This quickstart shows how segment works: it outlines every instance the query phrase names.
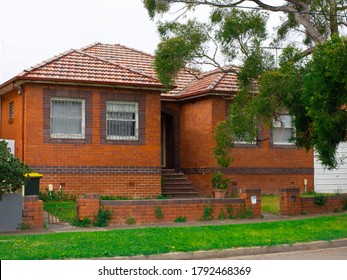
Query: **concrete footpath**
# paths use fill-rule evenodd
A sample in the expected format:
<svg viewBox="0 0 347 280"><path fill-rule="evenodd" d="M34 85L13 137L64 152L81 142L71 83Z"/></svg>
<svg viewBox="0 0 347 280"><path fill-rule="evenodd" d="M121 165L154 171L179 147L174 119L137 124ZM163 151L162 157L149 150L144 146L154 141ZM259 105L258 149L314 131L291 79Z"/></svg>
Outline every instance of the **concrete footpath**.
<svg viewBox="0 0 347 280"><path fill-rule="evenodd" d="M130 257L116 257L111 259L136 260L193 260L214 259L233 258L241 256L247 256L265 254L270 254L286 252L294 252L333 248L347 247L347 238L343 239L328 241L318 241L306 243L286 244L282 245L259 247L253 247L229 249L205 251L184 252L145 256L142 255ZM181 227L204 226L224 225L237 224L258 223L293 220L297 220L318 217L340 215L334 213L333 214L294 216L286 216L265 214L262 218L235 220L225 220L221 221L217 220L209 221L193 221L182 223L168 223L158 224L130 225L111 227L113 226L102 228L95 227L85 228L75 227L68 224L52 224L48 225L47 229L41 230L27 230L8 232L0 232L0 235L20 235L43 234L48 234L68 232L82 232L101 231L118 230L154 227Z"/></svg>

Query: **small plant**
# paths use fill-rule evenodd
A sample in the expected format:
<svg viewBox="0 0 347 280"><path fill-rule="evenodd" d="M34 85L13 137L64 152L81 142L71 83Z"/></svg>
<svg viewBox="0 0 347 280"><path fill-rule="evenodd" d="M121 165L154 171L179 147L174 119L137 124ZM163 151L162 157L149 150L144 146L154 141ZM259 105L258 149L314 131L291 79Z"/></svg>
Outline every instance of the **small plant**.
<svg viewBox="0 0 347 280"><path fill-rule="evenodd" d="M218 215L218 219L221 220L225 220L226 218L226 214L223 209L220 209L220 211Z"/></svg>
<svg viewBox="0 0 347 280"><path fill-rule="evenodd" d="M159 195L155 198L160 200L164 199L166 199L168 198L164 195Z"/></svg>
<svg viewBox="0 0 347 280"><path fill-rule="evenodd" d="M32 225L26 223L22 223L18 225L17 229L20 230L27 230L32 229Z"/></svg>
<svg viewBox="0 0 347 280"><path fill-rule="evenodd" d="M160 206L157 206L154 211L154 213L155 217L159 220L163 219L164 215L163 211Z"/></svg>
<svg viewBox="0 0 347 280"><path fill-rule="evenodd" d="M345 211L347 210L347 198L344 198L343 202L343 206L342 210Z"/></svg>
<svg viewBox="0 0 347 280"><path fill-rule="evenodd" d="M174 221L174 222L179 223L186 222L187 220L186 216L178 216Z"/></svg>
<svg viewBox="0 0 347 280"><path fill-rule="evenodd" d="M332 211L335 213L340 213L341 212L339 208L336 208Z"/></svg>
<svg viewBox="0 0 347 280"><path fill-rule="evenodd" d="M234 212L233 207L232 205L228 205L227 207L226 205L227 214L228 212L228 217L226 218L230 219L233 219L233 210Z"/></svg>
<svg viewBox="0 0 347 280"><path fill-rule="evenodd" d="M316 206L321 207L325 205L327 199L326 198L324 195L325 194L317 194L316 192L314 199L314 203Z"/></svg>
<svg viewBox="0 0 347 280"><path fill-rule="evenodd" d="M137 224L136 223L136 219L132 217L128 216L126 219L126 224L131 225Z"/></svg>
<svg viewBox="0 0 347 280"><path fill-rule="evenodd" d="M200 220L205 221L209 220L213 220L213 210L212 206L210 206L204 205L203 208L204 208L202 216L200 219Z"/></svg>
<svg viewBox="0 0 347 280"><path fill-rule="evenodd" d="M165 181L166 183L165 178L166 177L161 176L161 186L164 187L165 185Z"/></svg>
<svg viewBox="0 0 347 280"><path fill-rule="evenodd" d="M99 208L99 210L97 216L95 218L93 225L99 227L104 227L108 226L108 224L112 217L112 212L110 210L106 209Z"/></svg>
<svg viewBox="0 0 347 280"><path fill-rule="evenodd" d="M91 224L91 219L90 221L89 217L85 217L81 220L78 219L78 217L75 217L70 224L73 226L80 227L89 227Z"/></svg>
<svg viewBox="0 0 347 280"><path fill-rule="evenodd" d="M64 193L63 190L57 191L53 191L55 190L49 191L48 187L47 189L46 187L45 192L39 192L39 196L40 200L45 201L43 202L50 201L75 201L76 199L77 198L73 195Z"/></svg>
<svg viewBox="0 0 347 280"><path fill-rule="evenodd" d="M246 219L253 218L254 216L253 210L249 207L246 208L246 209L239 214L239 218L242 219Z"/></svg>
<svg viewBox="0 0 347 280"><path fill-rule="evenodd" d="M219 171L218 171L214 173L211 179L211 181L213 189L221 190L225 190L228 189L230 182L230 178L223 178L223 173Z"/></svg>

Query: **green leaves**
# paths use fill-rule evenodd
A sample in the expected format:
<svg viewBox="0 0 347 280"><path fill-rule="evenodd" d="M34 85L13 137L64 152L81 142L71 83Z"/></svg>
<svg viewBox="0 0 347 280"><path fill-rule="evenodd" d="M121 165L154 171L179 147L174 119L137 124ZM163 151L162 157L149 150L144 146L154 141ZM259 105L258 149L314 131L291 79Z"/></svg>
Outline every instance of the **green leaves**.
<svg viewBox="0 0 347 280"><path fill-rule="evenodd" d="M30 172L29 167L13 156L10 151L5 141L0 141L0 193L9 192L15 192L19 188L21 188L24 183L25 179L24 174Z"/></svg>
<svg viewBox="0 0 347 280"><path fill-rule="evenodd" d="M308 65L308 72L304 80L304 88L302 100L306 106L308 116L312 119L311 136L312 142L318 153L322 163L331 168L336 167L337 163L335 156L337 145L341 142L346 140L347 122L347 112L345 108L347 101L347 39L342 37L334 36L323 44L319 45L313 56L313 60Z"/></svg>

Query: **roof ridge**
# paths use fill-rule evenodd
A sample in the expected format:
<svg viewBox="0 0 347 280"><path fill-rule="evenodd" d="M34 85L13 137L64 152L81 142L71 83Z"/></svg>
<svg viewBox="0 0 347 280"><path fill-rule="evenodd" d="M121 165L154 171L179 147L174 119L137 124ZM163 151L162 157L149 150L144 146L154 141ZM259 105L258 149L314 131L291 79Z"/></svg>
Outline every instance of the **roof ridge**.
<svg viewBox="0 0 347 280"><path fill-rule="evenodd" d="M103 62L120 68L135 73L144 77L149 78L156 81L156 82L160 83L156 78L150 75L147 75L133 69L128 68L120 64L115 63L110 61L106 59L101 58L92 54L84 52L79 50L74 50L78 53L85 55Z"/></svg>
<svg viewBox="0 0 347 280"><path fill-rule="evenodd" d="M212 90L216 88L220 81L224 78L227 73L221 72L219 73L217 72L215 73L219 75L210 83L210 84L207 88L208 90Z"/></svg>
<svg viewBox="0 0 347 280"><path fill-rule="evenodd" d="M154 55L151 54L137 49L133 48L120 44L114 44L114 46L119 46L124 48L130 50L143 54L147 56L151 56L149 57L154 58ZM113 45L111 44L105 44L108 45Z"/></svg>
<svg viewBox="0 0 347 280"><path fill-rule="evenodd" d="M84 47L77 49L80 50L84 50L88 49L97 45L102 45L100 42L96 41L95 42L88 45Z"/></svg>
<svg viewBox="0 0 347 280"><path fill-rule="evenodd" d="M25 69L17 76L23 76L28 73L32 71L36 70L63 57L77 50L74 49L70 49L66 51L52 57L52 58L42 61L42 62L28 68L29 69Z"/></svg>

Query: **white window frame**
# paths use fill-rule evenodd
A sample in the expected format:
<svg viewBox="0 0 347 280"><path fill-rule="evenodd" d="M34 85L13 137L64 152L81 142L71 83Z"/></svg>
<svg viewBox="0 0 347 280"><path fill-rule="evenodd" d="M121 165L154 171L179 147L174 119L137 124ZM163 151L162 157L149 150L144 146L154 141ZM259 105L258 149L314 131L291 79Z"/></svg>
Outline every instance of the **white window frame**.
<svg viewBox="0 0 347 280"><path fill-rule="evenodd" d="M139 138L139 103L135 101L134 102L126 101L117 101L111 100L106 102L106 136L107 140L122 140L137 141ZM108 104L121 105L134 105L135 107L135 120L134 118L135 126L135 135L133 136L112 135L108 135L108 129L107 125L109 120L113 120L117 121L117 119L111 119L108 117L107 110ZM124 121L124 119L122 119L118 121Z"/></svg>
<svg viewBox="0 0 347 280"><path fill-rule="evenodd" d="M273 145L294 145L294 143L292 142L290 142L290 138L294 137L295 135L295 129L293 125L293 116L283 113L278 118L273 120L272 136L273 140ZM285 141L275 141L274 136L274 135L276 132L277 131L284 130L286 129L290 129L291 131L291 136ZM285 122L281 119L284 117L289 117L290 119L290 125L288 125L288 122Z"/></svg>
<svg viewBox="0 0 347 280"><path fill-rule="evenodd" d="M50 129L51 127L50 136L51 138L70 139L85 139L85 100L83 99L69 98L51 98L51 102L50 107L51 105L50 116ZM82 107L81 110L82 114L81 119L81 133L77 134L63 133L53 133L52 131L53 123L52 118L53 120L53 109L52 111L53 103L54 101L69 102L80 102Z"/></svg>

